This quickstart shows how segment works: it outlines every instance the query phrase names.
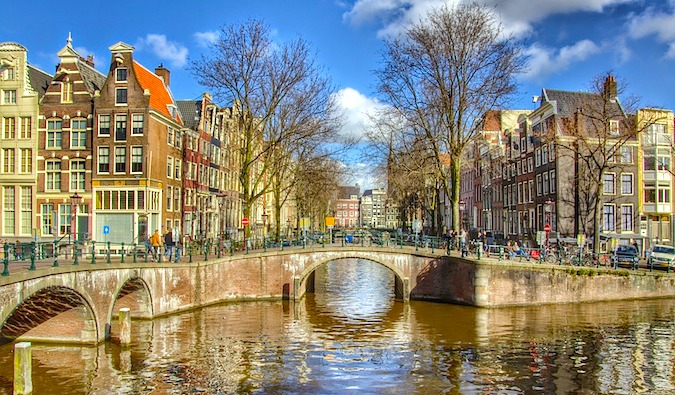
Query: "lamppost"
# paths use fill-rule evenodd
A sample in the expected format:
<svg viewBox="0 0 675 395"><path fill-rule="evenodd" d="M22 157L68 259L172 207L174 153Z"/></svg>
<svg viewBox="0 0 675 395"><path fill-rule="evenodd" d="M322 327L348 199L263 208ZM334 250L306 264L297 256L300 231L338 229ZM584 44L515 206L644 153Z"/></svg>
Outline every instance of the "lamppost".
<svg viewBox="0 0 675 395"><path fill-rule="evenodd" d="M464 228L463 227L464 216L465 206L466 208L464 199L459 201L460 219L460 229Z"/></svg>
<svg viewBox="0 0 675 395"><path fill-rule="evenodd" d="M262 217L263 225L263 249L266 250L266 244L267 226L267 222L268 214L265 212L267 211L263 211Z"/></svg>
<svg viewBox="0 0 675 395"><path fill-rule="evenodd" d="M73 212L72 219L73 223L71 223L71 232L74 236L73 240L73 244L74 264L78 264L78 260L77 241L78 237L77 220L78 205L82 202L82 197L76 192L70 196L71 204L71 211Z"/></svg>

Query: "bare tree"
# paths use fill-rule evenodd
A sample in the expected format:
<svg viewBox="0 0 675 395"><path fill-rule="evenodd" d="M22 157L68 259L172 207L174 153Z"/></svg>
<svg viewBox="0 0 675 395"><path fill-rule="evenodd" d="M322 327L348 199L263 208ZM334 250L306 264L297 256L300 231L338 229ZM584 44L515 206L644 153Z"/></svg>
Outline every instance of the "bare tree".
<svg viewBox="0 0 675 395"><path fill-rule="evenodd" d="M308 44L300 38L286 43L272 42L270 28L260 21L250 20L244 23L226 26L221 29L219 39L210 47L210 53L191 63L190 70L200 84L212 90L216 98L230 103L237 108L241 117L241 139L239 171L238 178L243 198L243 215L249 217L258 200L273 189L283 187L276 181L282 177L287 180L286 172L295 168L293 163L297 163L298 147L320 143L334 143L338 138L339 121L332 96L334 89L320 67L315 62L313 53ZM280 218L278 214L276 218L278 230Z"/></svg>
<svg viewBox="0 0 675 395"><path fill-rule="evenodd" d="M382 68L377 71L378 90L402 122L402 126L414 140L423 141L427 152L431 155L433 173L451 202L453 229L459 230L460 174L462 151L481 128L481 118L488 110L503 106L507 98L516 91L515 75L522 70L524 63L521 47L515 39L505 35L502 27L495 15L488 8L475 4L452 7L444 6L430 12L425 20L421 20L408 29L404 37L391 39L386 42ZM450 165L444 160L444 155L450 155Z"/></svg>
<svg viewBox="0 0 675 395"><path fill-rule="evenodd" d="M559 194L562 200L574 209L570 223L574 223L574 233L592 234L594 252L599 253L601 229L607 231L612 229L603 229L603 205L610 203L631 203L637 207L637 199L633 193L627 196L617 192L617 185L621 187L620 180L615 179L617 174L637 174L639 167L637 163L638 137L650 127L661 120L658 112L650 113L638 121L636 117L638 100L631 96L620 102L619 97L626 89L626 84L622 81L618 82L609 72L594 77L591 82L589 92L566 93L567 101L577 106L570 117L562 119L562 129L551 128L546 135L546 140L555 141L557 158L573 165L567 173L568 187ZM614 223L617 214L605 213L609 223Z"/></svg>

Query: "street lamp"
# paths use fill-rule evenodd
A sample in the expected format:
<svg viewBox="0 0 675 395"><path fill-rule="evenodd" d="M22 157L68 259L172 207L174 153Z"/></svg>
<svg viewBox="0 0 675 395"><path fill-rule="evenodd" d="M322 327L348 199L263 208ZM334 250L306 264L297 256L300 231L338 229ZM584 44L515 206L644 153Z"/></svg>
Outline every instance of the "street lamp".
<svg viewBox="0 0 675 395"><path fill-rule="evenodd" d="M464 220L465 202L464 200L460 200L459 202L460 218L460 228L464 228L462 224Z"/></svg>
<svg viewBox="0 0 675 395"><path fill-rule="evenodd" d="M77 226L77 214L79 203L80 205L82 201L82 197L76 192L70 196L72 215L71 231L74 235L74 239L76 242L78 233Z"/></svg>
<svg viewBox="0 0 675 395"><path fill-rule="evenodd" d="M266 249L266 242L267 226L267 222L268 214L265 212L267 211L263 211L262 217L263 225L263 248Z"/></svg>

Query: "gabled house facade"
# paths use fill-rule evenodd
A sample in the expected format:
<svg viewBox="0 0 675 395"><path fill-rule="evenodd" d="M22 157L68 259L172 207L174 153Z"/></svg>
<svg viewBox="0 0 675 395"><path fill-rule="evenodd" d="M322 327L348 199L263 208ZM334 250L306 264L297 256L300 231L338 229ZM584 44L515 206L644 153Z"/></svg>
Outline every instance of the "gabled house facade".
<svg viewBox="0 0 675 395"><path fill-rule="evenodd" d="M182 139L183 122L169 89L170 73L160 65L154 73L133 59L133 46L120 42L110 47L111 59L106 81L94 101L94 160L97 165L92 176L92 192L94 199L92 210L93 238L98 241L113 240L128 243L140 243L157 229L163 234L169 227L182 232Z"/></svg>
<svg viewBox="0 0 675 395"><path fill-rule="evenodd" d="M40 103L40 115L38 144L38 153L37 202L39 210L37 214L42 240L58 240L66 237L79 240L87 239L91 233L90 208L92 203L91 184L94 166L92 133L94 121L94 95L103 86L106 76L94 69L93 58L84 59L72 48L72 39L68 37L67 44L58 53L61 62L56 66L54 77Z"/></svg>
<svg viewBox="0 0 675 395"><path fill-rule="evenodd" d="M36 220L37 208L36 204L38 167L37 162L38 154L37 150L39 113L39 100L45 92L48 82L52 76L30 65L27 58L28 49L17 43L5 42L0 44L0 198L1 206L0 215L0 238L9 242L29 240L39 235L38 224Z"/></svg>

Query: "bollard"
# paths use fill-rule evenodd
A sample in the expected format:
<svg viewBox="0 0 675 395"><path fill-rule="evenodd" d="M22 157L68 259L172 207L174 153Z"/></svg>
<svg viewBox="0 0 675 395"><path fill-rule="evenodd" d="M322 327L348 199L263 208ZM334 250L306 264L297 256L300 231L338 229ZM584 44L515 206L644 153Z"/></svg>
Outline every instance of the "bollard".
<svg viewBox="0 0 675 395"><path fill-rule="evenodd" d="M4 269L2 273L2 276L9 276L8 263L9 265L9 254L8 250L9 246L6 242L3 246L4 250L4 254L3 261Z"/></svg>
<svg viewBox="0 0 675 395"><path fill-rule="evenodd" d="M95 264L96 263L95 258L95 241L92 241L92 249L91 260L91 264Z"/></svg>
<svg viewBox="0 0 675 395"><path fill-rule="evenodd" d="M120 342L121 346L125 347L130 345L131 341L131 316L129 308L121 308L119 311L119 318Z"/></svg>
<svg viewBox="0 0 675 395"><path fill-rule="evenodd" d="M193 246L194 245L190 244L188 250L189 259L189 263L191 263L194 261L192 260L193 254Z"/></svg>
<svg viewBox="0 0 675 395"><path fill-rule="evenodd" d="M204 255L204 261L207 261L208 259L208 254L209 246L208 242L206 243L205 243L203 247Z"/></svg>
<svg viewBox="0 0 675 395"><path fill-rule="evenodd" d="M32 363L31 342L20 342L15 345L14 350L15 353L14 358L14 386L13 393L16 395L32 394L33 390L32 381Z"/></svg>
<svg viewBox="0 0 675 395"><path fill-rule="evenodd" d="M499 261L503 260L504 249L503 246L500 245L499 250Z"/></svg>
<svg viewBox="0 0 675 395"><path fill-rule="evenodd" d="M125 253L124 244L122 241L121 246L121 263L124 263L124 259Z"/></svg>
<svg viewBox="0 0 675 395"><path fill-rule="evenodd" d="M59 266L58 261L58 254L57 245L55 241L53 244L53 252L54 258L53 267L57 267Z"/></svg>
<svg viewBox="0 0 675 395"><path fill-rule="evenodd" d="M111 243L109 240L107 243L107 262L108 264L111 263L111 253L110 246L111 248Z"/></svg>
<svg viewBox="0 0 675 395"><path fill-rule="evenodd" d="M79 264L78 260L78 256L77 241L74 241L73 246L73 250L74 260L73 265L77 265Z"/></svg>
<svg viewBox="0 0 675 395"><path fill-rule="evenodd" d="M30 270L36 270L35 263L35 254L36 244L35 242L31 242L31 263L29 269Z"/></svg>

